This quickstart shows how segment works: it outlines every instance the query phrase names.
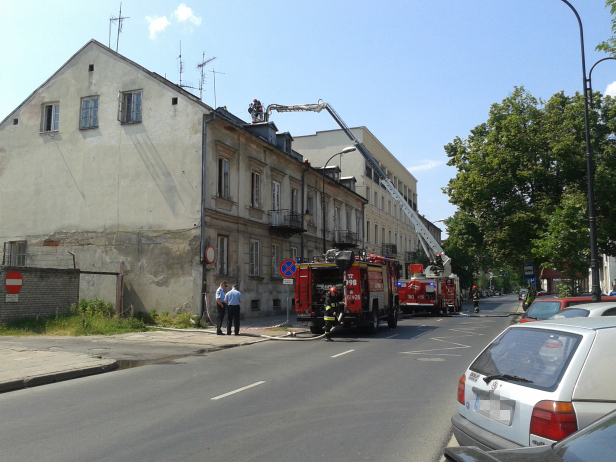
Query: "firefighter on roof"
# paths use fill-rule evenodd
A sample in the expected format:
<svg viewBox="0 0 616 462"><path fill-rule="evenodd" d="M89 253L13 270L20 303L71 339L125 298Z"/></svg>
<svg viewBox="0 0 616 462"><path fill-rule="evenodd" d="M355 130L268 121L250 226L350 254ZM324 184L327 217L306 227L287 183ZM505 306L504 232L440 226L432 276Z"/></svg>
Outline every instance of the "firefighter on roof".
<svg viewBox="0 0 616 462"><path fill-rule="evenodd" d="M325 327L325 339L330 342L334 340L331 337L331 328L333 327L336 320L336 310L338 307L338 289L335 287L331 287L327 293L325 298L324 305L325 311L324 315Z"/></svg>

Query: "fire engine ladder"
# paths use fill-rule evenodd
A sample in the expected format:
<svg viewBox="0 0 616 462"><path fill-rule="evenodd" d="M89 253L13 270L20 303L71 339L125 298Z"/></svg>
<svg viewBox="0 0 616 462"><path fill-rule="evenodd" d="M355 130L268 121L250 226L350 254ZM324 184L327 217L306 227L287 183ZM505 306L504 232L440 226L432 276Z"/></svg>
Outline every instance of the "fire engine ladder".
<svg viewBox="0 0 616 462"><path fill-rule="evenodd" d="M271 113L274 109L278 112L303 112L310 111L319 113L325 108L353 143L357 149L367 161L369 165L378 176L391 196L393 197L409 219L419 237L420 242L428 257L434 258L437 253L441 254L445 269L442 275L447 276L451 273L450 260L445 254L441 246L424 225L415 210L410 206L385 173L369 151L356 137L333 108L328 103L320 101L316 104L308 104L287 106L276 104L271 104L267 107L265 115L265 121L268 121ZM427 269L425 273L429 273L432 269Z"/></svg>

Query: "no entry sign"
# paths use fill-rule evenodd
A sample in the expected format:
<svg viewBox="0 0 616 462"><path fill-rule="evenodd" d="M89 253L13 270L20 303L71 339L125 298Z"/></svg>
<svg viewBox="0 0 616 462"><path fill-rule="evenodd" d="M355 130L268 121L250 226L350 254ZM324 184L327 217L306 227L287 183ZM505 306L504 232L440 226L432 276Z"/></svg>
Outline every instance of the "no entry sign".
<svg viewBox="0 0 616 462"><path fill-rule="evenodd" d="M11 294L15 294L19 293L22 287L23 283L23 279L21 274L17 271L10 271L7 275L5 281L5 285L7 292Z"/></svg>

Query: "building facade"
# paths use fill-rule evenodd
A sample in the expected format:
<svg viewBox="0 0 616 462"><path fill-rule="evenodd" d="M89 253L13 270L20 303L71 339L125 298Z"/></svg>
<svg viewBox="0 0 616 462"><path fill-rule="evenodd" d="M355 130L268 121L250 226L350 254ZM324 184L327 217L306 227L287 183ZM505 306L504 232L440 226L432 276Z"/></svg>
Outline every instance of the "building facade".
<svg viewBox="0 0 616 462"><path fill-rule="evenodd" d="M343 175L357 178L357 190L367 201L363 226L363 245L368 252L384 255L395 259L403 269L403 276L408 277L408 263L412 262L419 245L417 233L402 209L387 191L377 175L366 162L360 152L356 151L334 157L328 165L339 165ZM370 152L397 189L414 210L418 210L417 180L375 136L365 127L351 128L354 135ZM294 140L295 149L314 164L323 165L331 156L341 151L347 146L353 145L343 130L329 130L306 136L296 136Z"/></svg>
<svg viewBox="0 0 616 462"><path fill-rule="evenodd" d="M0 240L3 244L3 266L72 267L93 273L80 287L81 298L99 297L116 302L115 285L96 273L123 274L123 309L200 313L214 307L214 292L221 281L239 284L244 296L244 316L258 316L284 309L289 295L278 268L282 259L319 256L323 235L332 236L336 213L352 222L363 219L364 198L355 192L352 183L327 179L325 191L327 210L325 227L319 220L322 172L309 166L292 147L293 138L287 133L278 133L274 123L248 124L223 109L215 110L190 93L92 39L0 124Z"/></svg>

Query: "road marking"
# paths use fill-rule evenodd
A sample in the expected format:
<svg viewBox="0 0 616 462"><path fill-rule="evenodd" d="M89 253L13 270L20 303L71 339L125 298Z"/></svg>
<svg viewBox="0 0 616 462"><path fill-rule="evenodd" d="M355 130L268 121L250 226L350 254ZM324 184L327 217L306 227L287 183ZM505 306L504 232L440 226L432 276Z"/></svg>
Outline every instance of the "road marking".
<svg viewBox="0 0 616 462"><path fill-rule="evenodd" d="M352 352L356 350L352 349L347 351L338 354L330 357L335 358L346 354Z"/></svg>
<svg viewBox="0 0 616 462"><path fill-rule="evenodd" d="M445 359L441 358L417 358L418 361L431 361L429 362L436 361L445 361ZM457 356L459 356L458 354Z"/></svg>
<svg viewBox="0 0 616 462"><path fill-rule="evenodd" d="M240 392L248 389L262 384L266 382L264 381L260 381L247 386L246 386L219 396L210 399L213 400L218 400L223 398Z"/></svg>
<svg viewBox="0 0 616 462"><path fill-rule="evenodd" d="M385 338L388 339L398 336L400 334L396 334L392 335L388 337Z"/></svg>
<svg viewBox="0 0 616 462"><path fill-rule="evenodd" d="M438 319L437 322L444 320L442 319Z"/></svg>

